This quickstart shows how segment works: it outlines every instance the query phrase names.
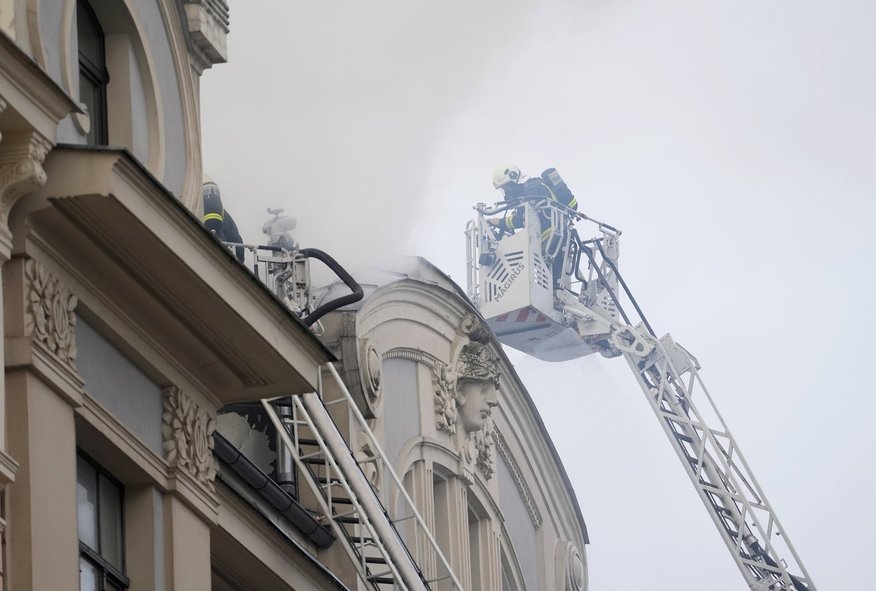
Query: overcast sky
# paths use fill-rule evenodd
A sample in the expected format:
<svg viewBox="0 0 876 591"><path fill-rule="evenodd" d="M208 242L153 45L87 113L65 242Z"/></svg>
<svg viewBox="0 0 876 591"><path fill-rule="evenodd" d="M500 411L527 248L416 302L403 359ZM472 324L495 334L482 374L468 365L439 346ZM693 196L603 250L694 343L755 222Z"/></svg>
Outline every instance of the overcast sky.
<svg viewBox="0 0 876 591"><path fill-rule="evenodd" d="M868 1L716 1L391 2L373 0L355 3L231 2L230 62L204 74L202 92L205 164L247 240L256 240L266 207L284 207L299 219L299 242L328 251L350 268L383 261L392 252L425 256L457 280L464 281L464 227L474 203L498 200L489 180L496 165L510 161L532 175L556 165L576 195L582 211L622 229L620 268L658 334L671 334L699 359L705 381L816 585L822 590L863 588L876 546L876 449L871 434L876 405L872 375L876 239L876 5ZM733 591L745 588L742 579L624 361L593 358L550 365L511 351L511 357L542 413L577 493L592 539L587 550L591 591L650 589Z"/></svg>

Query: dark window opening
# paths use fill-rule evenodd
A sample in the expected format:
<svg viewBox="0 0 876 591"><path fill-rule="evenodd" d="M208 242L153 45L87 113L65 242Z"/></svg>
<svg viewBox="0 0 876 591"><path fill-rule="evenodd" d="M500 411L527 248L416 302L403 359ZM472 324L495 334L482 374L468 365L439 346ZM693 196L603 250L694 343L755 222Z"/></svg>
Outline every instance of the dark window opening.
<svg viewBox="0 0 876 591"><path fill-rule="evenodd" d="M88 109L90 121L90 128L87 138L88 143L94 145L104 145L108 144L107 105L107 86L110 78L106 68L105 37L94 10L86 0L77 0L77 17L79 56L80 99Z"/></svg>
<svg viewBox="0 0 876 591"><path fill-rule="evenodd" d="M80 555L80 591L122 591L130 585L124 573L124 522L123 518L124 490L121 484L80 452L77 456L77 518Z"/></svg>

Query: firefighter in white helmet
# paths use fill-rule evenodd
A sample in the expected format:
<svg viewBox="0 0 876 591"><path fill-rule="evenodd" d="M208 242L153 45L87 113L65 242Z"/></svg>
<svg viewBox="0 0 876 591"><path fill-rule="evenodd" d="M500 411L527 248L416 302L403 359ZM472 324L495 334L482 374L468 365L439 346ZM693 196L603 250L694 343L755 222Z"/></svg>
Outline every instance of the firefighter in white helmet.
<svg viewBox="0 0 876 591"><path fill-rule="evenodd" d="M545 170L540 177L526 178L518 167L511 165L504 165L496 168L492 179L494 188L501 191L506 201L519 199L538 202L555 201L573 210L577 210L577 200L554 167ZM538 213L541 224L541 244L544 252L550 252L554 240L562 240L562 232L565 228L554 228L551 224L551 217L546 208L541 208ZM488 218L486 222L497 228L503 233L512 233L524 225L524 211L522 207L507 211L503 218ZM563 251L557 254L552 263L553 278L556 285L560 282L563 264Z"/></svg>

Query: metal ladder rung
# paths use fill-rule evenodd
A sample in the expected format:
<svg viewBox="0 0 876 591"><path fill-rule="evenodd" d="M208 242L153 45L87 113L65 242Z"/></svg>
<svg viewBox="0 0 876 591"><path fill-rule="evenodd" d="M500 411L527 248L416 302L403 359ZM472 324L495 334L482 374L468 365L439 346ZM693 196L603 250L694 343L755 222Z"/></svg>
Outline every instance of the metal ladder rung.
<svg viewBox="0 0 876 591"><path fill-rule="evenodd" d="M386 559L382 557L370 557L366 556L367 557L364 557L366 565L367 564L386 564Z"/></svg>
<svg viewBox="0 0 876 591"><path fill-rule="evenodd" d="M393 575L392 571L387 571L379 573L370 575L368 578L369 581L380 584L395 584L395 579Z"/></svg>
<svg viewBox="0 0 876 591"><path fill-rule="evenodd" d="M339 480L331 478L327 479L323 477L316 477L315 481L321 484L323 489L327 488L331 486L339 486L343 483Z"/></svg>
<svg viewBox="0 0 876 591"><path fill-rule="evenodd" d="M351 509L346 511L334 513L332 514L332 518L337 519L343 518L349 516L354 515L359 511L355 506Z"/></svg>
<svg viewBox="0 0 876 591"><path fill-rule="evenodd" d="M693 438L689 436L679 432L675 432L675 437L680 440L684 441L688 443L693 444L694 442Z"/></svg>

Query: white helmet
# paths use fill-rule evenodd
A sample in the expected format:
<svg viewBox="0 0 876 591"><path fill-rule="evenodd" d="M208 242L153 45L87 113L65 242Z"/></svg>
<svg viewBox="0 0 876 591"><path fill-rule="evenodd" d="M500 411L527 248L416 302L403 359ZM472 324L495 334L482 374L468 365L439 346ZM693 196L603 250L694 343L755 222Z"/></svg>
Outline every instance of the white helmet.
<svg viewBox="0 0 876 591"><path fill-rule="evenodd" d="M493 178L492 179L494 188L498 189L509 183L518 183L522 175L520 170L518 167L511 165L504 165L497 168L493 174Z"/></svg>

